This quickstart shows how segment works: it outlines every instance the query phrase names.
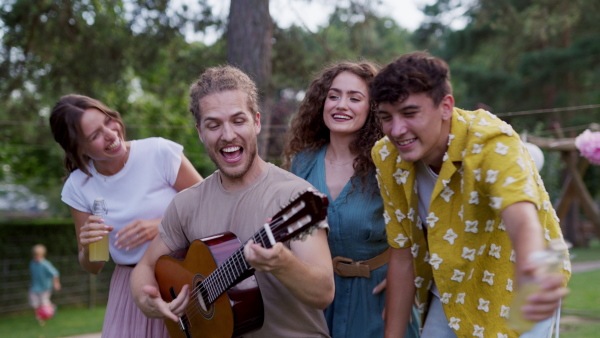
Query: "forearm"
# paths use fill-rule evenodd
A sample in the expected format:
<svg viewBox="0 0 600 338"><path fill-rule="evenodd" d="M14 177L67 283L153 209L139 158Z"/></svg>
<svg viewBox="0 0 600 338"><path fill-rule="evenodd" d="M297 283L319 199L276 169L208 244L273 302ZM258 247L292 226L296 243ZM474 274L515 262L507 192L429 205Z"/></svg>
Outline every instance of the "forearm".
<svg viewBox="0 0 600 338"><path fill-rule="evenodd" d="M303 303L309 306L320 309L325 309L333 300L335 290L333 274L333 270L323 266L317 265L308 265L295 256L290 250L285 250L285 256L286 264L277 270L271 272L295 297Z"/></svg>
<svg viewBox="0 0 600 338"><path fill-rule="evenodd" d="M155 268L158 258L163 255L167 254L171 251L162 240L161 236L157 236L151 243L141 259L133 270L130 277L130 292L135 303L146 316L152 318L157 318L168 317L176 321L177 317L171 311L168 304L162 300L155 275ZM175 303L183 302L187 297L187 292L182 292L178 295L179 301Z"/></svg>
<svg viewBox="0 0 600 338"><path fill-rule="evenodd" d="M80 248L78 255L78 259L80 264L84 269L90 273L94 274L98 274L101 271L105 264L105 262L91 262L89 259L89 250L86 250L86 248Z"/></svg>
<svg viewBox="0 0 600 338"><path fill-rule="evenodd" d="M385 337L403 337L409 324L412 306L414 302L416 288L414 284L414 274L412 256L409 249L392 249L390 260L388 267L387 279L385 321Z"/></svg>
<svg viewBox="0 0 600 338"><path fill-rule="evenodd" d="M158 284L154 275L154 269L143 263L139 263L132 272L130 279L130 291L135 303L147 317L155 318L164 317L153 304L149 300L149 295L143 291L143 286L150 286L158 288Z"/></svg>
<svg viewBox="0 0 600 338"><path fill-rule="evenodd" d="M539 222L537 215L536 207L531 202L519 202L505 208L502 213L501 216L507 228L516 256L515 276L518 284L520 283L530 255L533 252L545 249L546 245L543 236L542 228Z"/></svg>
<svg viewBox="0 0 600 338"><path fill-rule="evenodd" d="M53 284L54 290L58 291L59 289L60 291L61 287L59 276L55 276L53 279Z"/></svg>

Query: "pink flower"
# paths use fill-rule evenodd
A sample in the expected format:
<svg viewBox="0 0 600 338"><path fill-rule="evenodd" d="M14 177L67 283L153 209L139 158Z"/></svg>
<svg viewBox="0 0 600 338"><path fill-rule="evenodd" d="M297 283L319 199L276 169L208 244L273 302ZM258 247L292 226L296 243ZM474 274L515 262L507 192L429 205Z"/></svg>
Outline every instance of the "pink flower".
<svg viewBox="0 0 600 338"><path fill-rule="evenodd" d="M600 132L592 132L588 129L575 138L575 145L581 154L581 156L585 157L589 162L593 164L600 165Z"/></svg>

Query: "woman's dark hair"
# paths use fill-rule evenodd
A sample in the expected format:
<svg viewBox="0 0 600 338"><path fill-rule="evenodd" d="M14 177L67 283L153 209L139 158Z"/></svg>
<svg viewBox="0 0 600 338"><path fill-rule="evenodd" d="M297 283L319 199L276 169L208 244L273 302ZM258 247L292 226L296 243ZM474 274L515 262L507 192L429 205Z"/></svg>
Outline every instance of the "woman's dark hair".
<svg viewBox="0 0 600 338"><path fill-rule="evenodd" d="M89 161L89 157L83 153L83 146L85 141L81 127L81 119L86 109L94 108L99 110L108 116L120 126L120 136L125 141L125 126L119 113L109 108L101 102L95 99L81 95L71 94L61 97L52 110L50 117L50 125L54 139L65 150L64 165L67 173L65 179L77 168L90 177L92 176L87 167Z"/></svg>
<svg viewBox="0 0 600 338"><path fill-rule="evenodd" d="M410 94L424 93L433 100L434 105L437 107L445 96L452 93L452 88L450 82L450 73L448 65L445 61L426 52L419 51L402 55L383 68L370 84L370 91L371 99L377 104L386 102L390 103L401 102L405 101Z"/></svg>
<svg viewBox="0 0 600 338"><path fill-rule="evenodd" d="M342 72L349 72L361 78L368 87L378 71L378 66L370 61L352 62L344 61L327 67L312 81L307 90L304 98L300 104L298 113L291 119L291 126L286 134L286 144L283 154L283 167L289 169L292 159L300 152L304 150L317 150L330 142L329 130L323 120L323 112L325 100L334 79ZM365 123L356 134L350 145L350 152L357 154L353 166L355 172L353 177L360 177L365 187L367 183L367 177L375 169L370 152L375 142L383 136L381 125L375 114L375 106L370 99L370 108Z"/></svg>

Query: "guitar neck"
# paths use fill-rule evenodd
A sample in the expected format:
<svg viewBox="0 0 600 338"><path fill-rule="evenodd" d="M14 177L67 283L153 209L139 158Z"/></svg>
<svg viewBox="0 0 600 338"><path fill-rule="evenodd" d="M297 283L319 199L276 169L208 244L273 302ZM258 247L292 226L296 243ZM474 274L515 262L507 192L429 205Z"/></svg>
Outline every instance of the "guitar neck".
<svg viewBox="0 0 600 338"><path fill-rule="evenodd" d="M254 269L245 259L243 251L246 242L220 265L202 282L202 286L206 291L207 296L205 300L212 304L217 298L241 280L254 273ZM256 243L260 244L265 248L270 248L272 247L265 229L263 228L254 234L251 239Z"/></svg>
<svg viewBox="0 0 600 338"><path fill-rule="evenodd" d="M261 245L265 248L270 248L277 242L283 242L291 238L304 238L310 230L312 225L317 226L317 223L324 220L326 216L328 202L326 196L311 188L298 195L299 197L284 207L271 219L270 223L262 228L251 237L254 242ZM246 242L220 265L202 282L200 287L206 289L204 300L211 304L222 294L238 282L252 274L254 270L244 257L243 249Z"/></svg>

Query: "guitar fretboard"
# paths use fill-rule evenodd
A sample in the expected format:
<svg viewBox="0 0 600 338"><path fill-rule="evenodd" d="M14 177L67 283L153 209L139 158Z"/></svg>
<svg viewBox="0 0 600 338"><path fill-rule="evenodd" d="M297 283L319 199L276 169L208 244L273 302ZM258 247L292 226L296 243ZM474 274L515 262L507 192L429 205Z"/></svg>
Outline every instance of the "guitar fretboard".
<svg viewBox="0 0 600 338"><path fill-rule="evenodd" d="M254 271L252 267L246 260L243 252L244 244L237 250L202 282L198 286L200 293L207 305L212 303L222 294L238 282L246 273ZM272 247L265 229L260 229L252 238L253 242L260 244L265 248L270 248Z"/></svg>

